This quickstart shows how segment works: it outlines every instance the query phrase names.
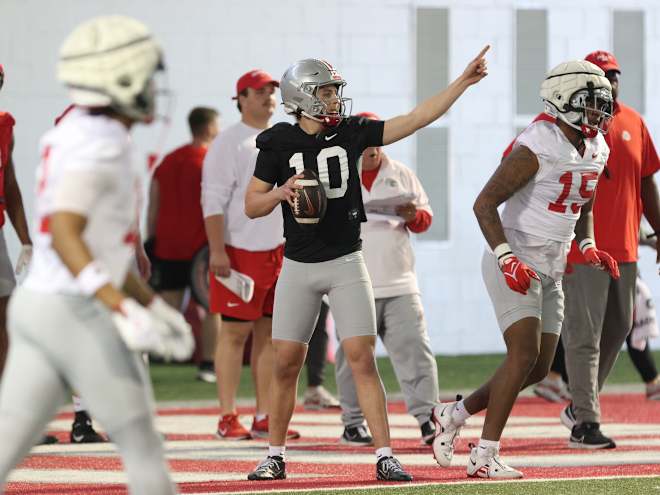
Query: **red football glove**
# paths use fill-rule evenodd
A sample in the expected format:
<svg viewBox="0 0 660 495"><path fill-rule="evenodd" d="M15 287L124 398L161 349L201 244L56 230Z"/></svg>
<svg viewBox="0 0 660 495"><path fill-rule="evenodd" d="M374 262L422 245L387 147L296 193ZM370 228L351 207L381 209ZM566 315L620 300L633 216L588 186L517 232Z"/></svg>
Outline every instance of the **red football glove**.
<svg viewBox="0 0 660 495"><path fill-rule="evenodd" d="M599 269L607 271L613 279L618 279L620 275L618 264L606 251L599 250L591 245L584 250L583 254L587 262L588 262L593 266Z"/></svg>
<svg viewBox="0 0 660 495"><path fill-rule="evenodd" d="M531 278L541 281L539 277L534 271L521 261L514 255L511 254L500 260L500 268L504 275L507 284L511 290L526 295L531 283Z"/></svg>

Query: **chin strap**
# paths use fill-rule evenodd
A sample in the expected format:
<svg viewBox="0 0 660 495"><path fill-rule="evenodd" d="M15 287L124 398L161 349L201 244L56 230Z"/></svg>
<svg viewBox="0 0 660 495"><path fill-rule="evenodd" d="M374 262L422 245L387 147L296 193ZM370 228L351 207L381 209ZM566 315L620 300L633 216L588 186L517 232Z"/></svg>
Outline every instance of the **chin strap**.
<svg viewBox="0 0 660 495"><path fill-rule="evenodd" d="M302 110L301 114L306 117L310 119L320 123L327 127L334 127L338 125L341 121L343 117L339 115L327 115L313 116Z"/></svg>
<svg viewBox="0 0 660 495"><path fill-rule="evenodd" d="M597 127L591 126L583 122L580 125L570 122L565 118L563 113L559 113L558 116L562 121L571 127L580 132L581 132L584 137L590 139L595 138L598 134L599 131Z"/></svg>

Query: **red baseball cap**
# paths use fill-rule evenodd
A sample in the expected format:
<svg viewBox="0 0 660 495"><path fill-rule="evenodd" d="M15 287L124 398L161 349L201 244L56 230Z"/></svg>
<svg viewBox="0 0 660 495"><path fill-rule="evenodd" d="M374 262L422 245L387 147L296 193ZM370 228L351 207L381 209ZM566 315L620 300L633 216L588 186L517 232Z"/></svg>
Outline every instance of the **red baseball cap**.
<svg viewBox="0 0 660 495"><path fill-rule="evenodd" d="M600 68L605 72L609 71L614 70L620 73L621 71L618 63L614 55L609 52L600 50L589 53L584 59L596 65Z"/></svg>
<svg viewBox="0 0 660 495"><path fill-rule="evenodd" d="M232 99L237 100L239 94L248 88L259 89L268 84L272 84L276 87L279 87L279 81L275 80L271 75L264 71L259 69L255 69L246 73L239 78L236 84L236 95Z"/></svg>
<svg viewBox="0 0 660 495"><path fill-rule="evenodd" d="M356 113L356 117L362 117L373 120L381 120L381 118L375 113L367 111L363 112L361 112L357 114Z"/></svg>

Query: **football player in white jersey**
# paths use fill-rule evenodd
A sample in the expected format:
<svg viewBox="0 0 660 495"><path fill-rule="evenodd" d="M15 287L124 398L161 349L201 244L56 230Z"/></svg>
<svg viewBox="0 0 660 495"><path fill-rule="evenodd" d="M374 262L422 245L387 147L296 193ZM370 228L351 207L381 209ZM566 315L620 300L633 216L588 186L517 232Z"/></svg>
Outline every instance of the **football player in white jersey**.
<svg viewBox="0 0 660 495"><path fill-rule="evenodd" d="M515 141L512 152L503 160L474 203L474 211L488 246L482 260L482 272L507 348L506 358L488 382L464 400L436 406L433 413L437 434L432 447L438 464L448 467L452 458L455 441L468 416L487 409L482 435L478 445L472 448L467 467L467 476L490 478L521 478L522 473L503 463L499 457L499 440L519 391L547 376L559 337L563 316L563 295L561 282L571 241L574 237L588 260L615 278L619 276L617 264L610 255L597 249L594 239L591 208L597 180L607 161L609 150L604 138L612 107L611 85L600 68L586 61L570 61L559 65L550 71L542 85L540 94L545 106L545 112L556 118L555 123L541 119L531 124ZM500 218L497 207L503 203L505 207Z"/></svg>
<svg viewBox="0 0 660 495"><path fill-rule="evenodd" d="M193 343L190 328L181 315L154 294L130 269L135 253L141 187L139 169L132 157L130 129L135 123L152 121L155 109L155 73L162 67L160 47L142 23L124 16L97 17L78 26L66 39L60 51L57 78L65 84L76 107L58 126L46 133L41 142L41 162L37 172L36 210L37 218L32 268L25 281L10 299L8 326L12 342L0 391L0 434L4 440L0 455L0 485L33 444L71 387L78 391L121 452L131 494L172 494L176 491L165 464L160 436L154 430L152 393L139 352L154 352L166 358L186 359L192 352Z"/></svg>

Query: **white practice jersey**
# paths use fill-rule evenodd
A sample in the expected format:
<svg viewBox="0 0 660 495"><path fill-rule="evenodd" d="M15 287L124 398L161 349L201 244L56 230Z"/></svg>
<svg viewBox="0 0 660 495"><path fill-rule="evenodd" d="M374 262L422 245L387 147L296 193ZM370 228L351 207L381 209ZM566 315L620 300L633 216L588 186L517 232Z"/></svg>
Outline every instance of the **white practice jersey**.
<svg viewBox="0 0 660 495"><path fill-rule="evenodd" d="M523 145L530 149L538 159L539 169L529 183L519 190L506 202L502 215L502 224L505 228L512 229L543 238L561 242L570 242L574 235L573 231L582 206L593 196L598 179L609 157L609 148L600 132L595 138L585 140L586 149L582 157L556 124L545 121L535 121L519 135L514 144L514 148Z"/></svg>
<svg viewBox="0 0 660 495"><path fill-rule="evenodd" d="M282 214L279 206L266 216L250 220L245 213L245 196L248 185L254 174L258 152L256 145L256 137L263 131L246 125L242 122L238 122L220 133L210 146L204 160L202 184L202 205L204 217L222 214L225 220L225 243L233 247L251 251L266 251L276 248L284 243Z"/></svg>
<svg viewBox="0 0 660 495"><path fill-rule="evenodd" d="M370 202L374 199L384 200L389 197L408 195L412 197L411 201L417 208L433 214L428 197L415 173L403 164L388 157L383 153L381 167L369 191L362 184L362 194L368 221L361 226L362 250L372 284L375 299L394 297L409 294L420 294L415 271L415 257L410 241L410 234L402 217L379 217L370 213L369 208Z"/></svg>
<svg viewBox="0 0 660 495"><path fill-rule="evenodd" d="M34 252L29 273L25 281L26 287L36 291L55 293L80 294L73 276L53 249L49 223L52 214L59 211L73 212L86 217L87 221L83 234L83 239L95 260L101 263L109 273L113 284L120 287L123 283L134 256L138 230L138 216L141 200L140 176L132 156L132 146L128 130L116 120L103 116L92 116L82 109L74 109L54 128L45 134L40 145L42 159L37 171L36 212Z"/></svg>

